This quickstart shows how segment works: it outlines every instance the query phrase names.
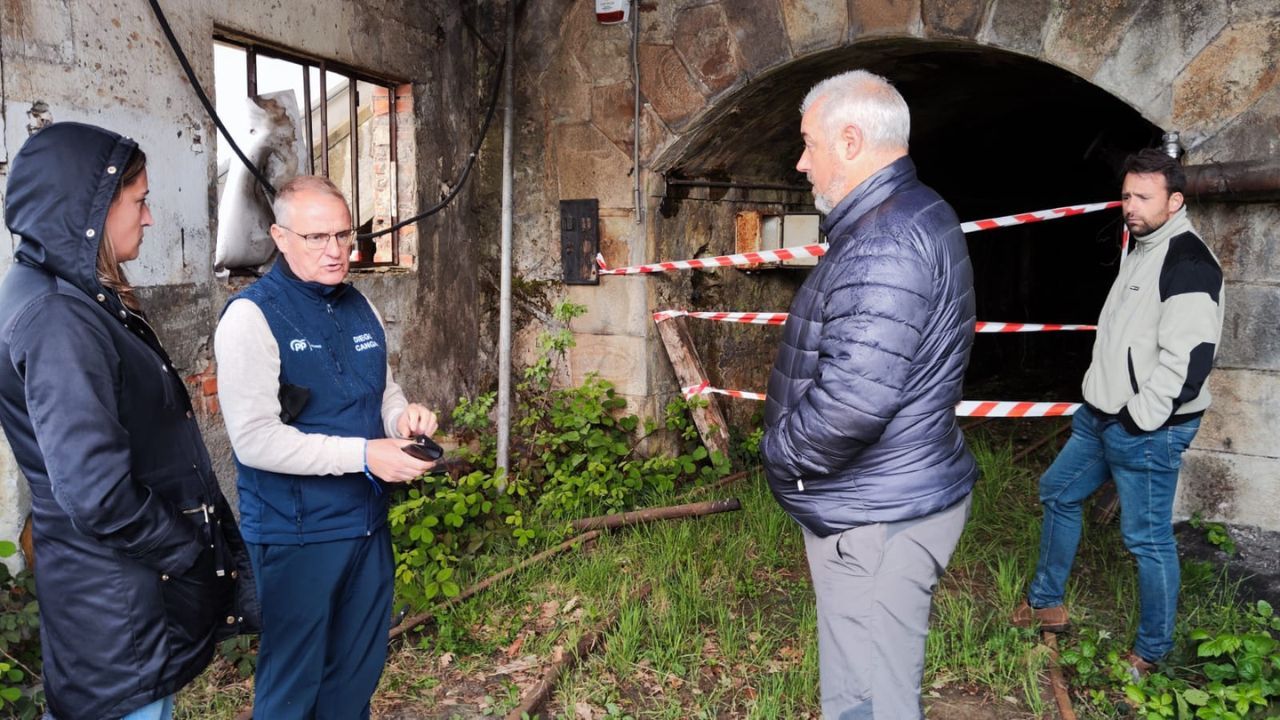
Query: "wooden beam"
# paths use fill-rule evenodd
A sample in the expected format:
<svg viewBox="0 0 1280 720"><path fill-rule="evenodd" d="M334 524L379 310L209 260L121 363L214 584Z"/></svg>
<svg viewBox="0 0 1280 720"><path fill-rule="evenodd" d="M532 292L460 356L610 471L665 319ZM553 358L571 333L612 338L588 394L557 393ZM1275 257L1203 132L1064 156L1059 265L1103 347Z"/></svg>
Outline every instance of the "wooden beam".
<svg viewBox="0 0 1280 720"><path fill-rule="evenodd" d="M697 385L704 381L706 374L688 331L685 318L679 317L656 323L658 330L681 387ZM705 407L691 408L692 417L704 444L709 451L718 452L727 459L729 455L729 442L726 421L717 396L704 396L708 401Z"/></svg>

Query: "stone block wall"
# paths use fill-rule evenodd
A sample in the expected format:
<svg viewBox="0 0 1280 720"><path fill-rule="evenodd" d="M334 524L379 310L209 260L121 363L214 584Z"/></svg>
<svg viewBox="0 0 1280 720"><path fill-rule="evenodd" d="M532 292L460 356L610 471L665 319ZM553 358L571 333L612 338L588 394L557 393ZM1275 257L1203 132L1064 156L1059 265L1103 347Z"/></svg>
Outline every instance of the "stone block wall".
<svg viewBox="0 0 1280 720"><path fill-rule="evenodd" d="M1029 0L686 0L639 2L640 168L630 168L634 133L629 28L594 24L588 4L547 0L530 9L521 26L519 108L522 125L519 171L518 272L540 279L557 278L557 201L596 196L602 205L602 253L612 266L733 251L733 213L688 201L672 204L662 177L695 155L710 178L780 181L776 176L753 176L749 163L733 167L746 178L728 175L744 145L799 131L795 106L771 107L769 97L795 97L804 90L787 87L788 77L838 72L907 40L955 51L1002 50L1047 63L1110 93L1157 127L1182 131L1190 163L1276 157L1280 152L1280 6L1255 0L1120 0L1106 3ZM1280 448L1272 438L1280 372L1280 287L1275 282L1277 204L1194 204L1191 211L1227 268L1228 321L1211 387L1219 399L1186 463L1180 509L1280 530L1280 503L1270 502L1280 479ZM745 282L731 270L644 278L605 277L598 286L572 288L567 296L593 309L573 326L580 336L578 368L598 368L643 404L672 394L677 384L662 354L644 350L660 345L646 314L659 307L723 304L713 309L786 309L795 280L781 277ZM764 333L757 342L731 328L692 326L715 378L759 385L756 366L772 356ZM640 172L645 191L641 224L632 206L633 172Z"/></svg>

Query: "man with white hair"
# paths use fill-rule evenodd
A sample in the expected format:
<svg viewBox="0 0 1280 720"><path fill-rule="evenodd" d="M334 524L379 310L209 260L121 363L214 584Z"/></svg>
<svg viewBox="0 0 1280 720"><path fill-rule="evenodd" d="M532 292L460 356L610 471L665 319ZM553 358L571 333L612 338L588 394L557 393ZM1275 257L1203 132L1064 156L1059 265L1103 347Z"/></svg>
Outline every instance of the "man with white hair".
<svg viewBox="0 0 1280 720"><path fill-rule="evenodd" d="M906 101L883 77L855 70L821 82L810 91L801 107L804 150L796 167L809 177L830 249L796 294L769 382L762 453L770 488L781 506L802 526L817 601L821 694L824 717L845 720L921 719L920 692L932 594L964 527L978 470L954 417L974 334L975 308L971 267L964 238L952 207L919 181L907 150L910 121Z"/></svg>

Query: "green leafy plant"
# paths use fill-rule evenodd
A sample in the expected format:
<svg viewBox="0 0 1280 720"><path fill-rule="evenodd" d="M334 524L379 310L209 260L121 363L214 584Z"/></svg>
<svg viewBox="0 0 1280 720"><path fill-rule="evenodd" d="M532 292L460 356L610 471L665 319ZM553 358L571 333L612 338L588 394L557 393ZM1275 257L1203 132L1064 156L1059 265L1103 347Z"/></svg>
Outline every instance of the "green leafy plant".
<svg viewBox="0 0 1280 720"><path fill-rule="evenodd" d="M236 671L241 679L252 676L256 668L257 652L256 642L252 637L245 635L239 635L222 641L219 645L219 653Z"/></svg>
<svg viewBox="0 0 1280 720"><path fill-rule="evenodd" d="M5 716L29 720L39 716L44 694L38 690L41 661L39 641L39 619L34 576L25 569L14 576L6 566L0 563L0 710ZM0 541L0 557L11 557L17 553L17 545L8 541Z"/></svg>
<svg viewBox="0 0 1280 720"><path fill-rule="evenodd" d="M1276 717L1266 714L1272 706L1280 702L1280 642L1273 633L1280 631L1280 622L1269 603L1260 600L1226 628L1214 631L1197 628L1187 635L1196 660L1183 667L1167 666L1136 681L1131 677L1127 664L1115 649L1104 650L1105 637L1101 631L1085 628L1071 648L1060 655L1062 664L1076 670L1073 685L1084 690L1096 709L1111 708L1104 688L1119 689L1136 717L1146 720L1173 718L1180 720L1247 720Z"/></svg>
<svg viewBox="0 0 1280 720"><path fill-rule="evenodd" d="M575 341L567 323L587 310L582 306L563 302L552 311L557 326L542 333L537 342L539 357L523 371L514 392L509 474L497 468L495 439L491 418L496 396L490 393L459 401L451 415L453 433L463 446L460 455L476 470L456 479L435 474L420 479L390 508L389 521L395 548L397 590L403 600L420 607L436 598L456 596L473 557L495 542L509 542L519 548L564 534L569 519L632 507L642 498L672 491L680 480L710 480L728 473L729 460L704 448L689 415L690 404L677 398L667 405L661 422L647 421L640 435L641 418L626 412L626 401L610 382L591 374L578 386L556 387L560 366Z"/></svg>
<svg viewBox="0 0 1280 720"><path fill-rule="evenodd" d="M1227 529L1222 523L1206 522L1197 511L1188 522L1194 528L1203 531L1208 542L1229 555L1235 555L1236 546Z"/></svg>

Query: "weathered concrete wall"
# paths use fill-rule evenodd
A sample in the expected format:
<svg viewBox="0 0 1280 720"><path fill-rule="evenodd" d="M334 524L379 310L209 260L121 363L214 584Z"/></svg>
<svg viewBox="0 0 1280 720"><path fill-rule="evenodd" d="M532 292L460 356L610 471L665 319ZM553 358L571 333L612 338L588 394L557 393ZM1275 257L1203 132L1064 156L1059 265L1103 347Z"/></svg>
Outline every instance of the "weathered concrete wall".
<svg viewBox="0 0 1280 720"><path fill-rule="evenodd" d="M796 159L788 158L771 168L742 161L744 144L778 145L781 134L796 135L799 118L790 99L804 90L784 88L789 70L806 67L791 80L854 67L906 38L957 51L1004 50L1056 66L1110 93L1157 127L1181 130L1191 163L1273 156L1280 152L1280 6L1257 0L1122 0L1104 3L1043 0L679 0L640 4L641 171L646 189L645 223L637 225L631 198L632 90L628 27L596 25L586 3L545 0L528 9L520 43L520 177L517 272L541 278L557 277L557 200L590 197L601 200L602 254L614 265L733 251L732 211L686 202L666 217L660 212L661 176L695 155L709 178L736 160L745 179L782 181L773 171ZM1212 386L1219 399L1186 463L1180 509L1280 529L1280 503L1263 501L1280 478L1280 449L1270 432L1280 380L1280 286L1275 282L1277 205L1193 205L1193 215L1227 266L1228 321ZM603 371L639 403L650 406L676 389L647 313L665 306L724 309L784 309L790 300L789 280L741 278L732 270L651 278L604 278L598 287L572 287L568 296L593 308L575 327L581 340L574 362ZM758 364L770 353L768 331L693 326L711 377L759 389ZM774 82L785 107L775 108L756 91Z"/></svg>
<svg viewBox="0 0 1280 720"><path fill-rule="evenodd" d="M235 287L213 277L211 267L216 168L213 125L199 105L145 0L5 0L0 18L1 186L6 162L21 146L38 116L58 121L78 120L102 125L133 136L148 154L154 226L148 232L139 259L128 267L177 366L188 379L223 486L235 490L229 450L214 396L217 370L211 364L211 338L219 311ZM438 5L400 0L320 0L312 3L202 2L180 0L164 3L168 18L208 93L214 93L212 37L216 27L372 72L412 80L414 123L400 129L399 146L410 149L413 183L400 189L401 212L438 201L442 186L455 180L480 129L481 82L492 62L463 25L463 14L475 15L476 3ZM378 305L388 325L392 363L409 396L435 407L450 407L458 395L476 390L480 336L479 246L473 207L476 195L474 181L449 208L409 231L400 252L414 257L409 267L390 271L353 273L354 282ZM21 486L9 465L0 463L0 508L22 505ZM0 229L0 271L9 266L14 240ZM7 538L13 529L2 523L0 536Z"/></svg>

